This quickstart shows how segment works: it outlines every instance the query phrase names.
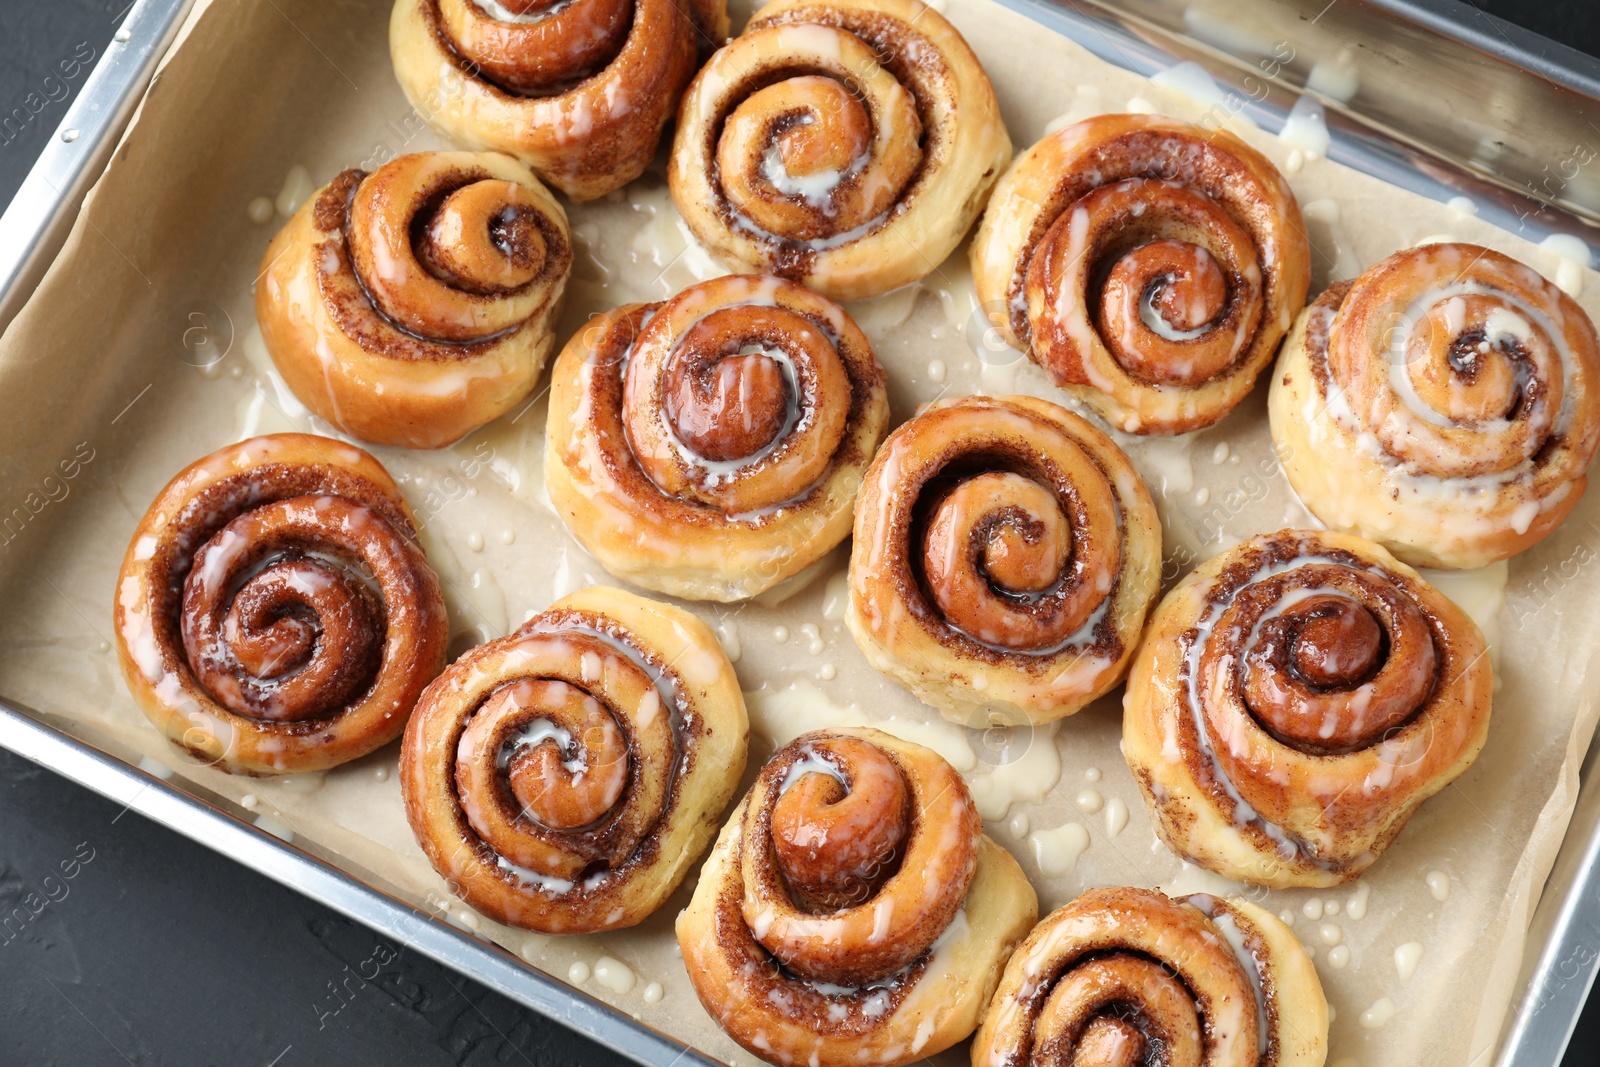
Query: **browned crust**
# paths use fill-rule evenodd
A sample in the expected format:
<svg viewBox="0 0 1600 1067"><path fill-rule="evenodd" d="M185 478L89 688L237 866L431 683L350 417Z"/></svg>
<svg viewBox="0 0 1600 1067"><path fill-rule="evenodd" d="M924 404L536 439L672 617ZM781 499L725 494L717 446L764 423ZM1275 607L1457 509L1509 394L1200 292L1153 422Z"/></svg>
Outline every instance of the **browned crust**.
<svg viewBox="0 0 1600 1067"><path fill-rule="evenodd" d="M156 499L132 536L118 586L117 631L125 678L152 721L195 758L236 773L258 775L329 766L364 755L398 736L421 690L445 664L447 619L437 581L417 541L411 514L392 483L381 484L358 469L365 464L382 474L376 459L342 444L311 435L285 434L238 444L201 460L176 476ZM370 684L341 707L301 719L271 720L236 714L221 706L193 675L185 655L180 623L184 588L196 552L239 515L276 502L309 495L330 495L370 509L408 545L409 587L418 599L418 618L391 618L395 605L379 605L383 627L414 626L408 662L391 662L387 651ZM166 703L133 661L125 631L124 589L131 580L143 586L149 599L146 609L163 670L179 679L183 689L221 722L250 738L249 754L208 752L174 735L164 719ZM281 458L241 469L226 457L263 442L277 442ZM372 701L380 685L391 686L397 678L402 682L387 715L354 714ZM274 747L275 740L290 743L278 766L258 762L255 750ZM207 478L207 465L231 462L231 474ZM147 537L156 543L146 563L138 560L138 545ZM353 463L335 454L355 454Z"/></svg>

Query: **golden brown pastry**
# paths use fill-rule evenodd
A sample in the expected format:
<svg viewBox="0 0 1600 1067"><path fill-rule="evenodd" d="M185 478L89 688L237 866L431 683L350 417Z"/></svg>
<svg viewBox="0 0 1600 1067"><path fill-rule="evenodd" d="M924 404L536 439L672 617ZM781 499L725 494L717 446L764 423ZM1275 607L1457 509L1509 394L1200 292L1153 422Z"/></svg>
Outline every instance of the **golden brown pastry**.
<svg viewBox="0 0 1600 1067"><path fill-rule="evenodd" d="M1350 535L1313 531L1284 531L1253 538L1201 565L1162 601L1131 671L1124 703L1124 752L1162 839L1180 855L1229 878L1264 886L1332 886L1359 876L1384 851L1419 806L1465 771L1486 741L1493 679L1482 632L1467 614L1375 543Z"/></svg>
<svg viewBox="0 0 1600 1067"><path fill-rule="evenodd" d="M1174 900L1156 891L1134 888L1094 888L1045 918L1012 957L971 1050L972 1067L1051 1067L1070 1064L1143 1064L1169 1067L1321 1067L1326 1058L1329 1009L1312 961L1288 927L1271 913L1244 900L1197 894Z"/></svg>
<svg viewBox="0 0 1600 1067"><path fill-rule="evenodd" d="M399 736L420 692L445 664L448 623L438 581L417 544L413 519L393 480L373 456L342 442L306 434L278 434L246 440L205 457L178 474L157 497L134 532L118 580L114 612L119 660L130 692L152 723L195 760L234 773L260 775L325 769L365 755Z"/></svg>
<svg viewBox="0 0 1600 1067"><path fill-rule="evenodd" d="M1074 713L1121 682L1160 586L1161 526L1147 488L1126 456L1088 421L1046 401L1018 396L1003 398L974 397L934 403L892 433L865 476L856 516L849 577L848 627L870 662L956 722L979 728L993 722L1046 722Z"/></svg>
<svg viewBox="0 0 1600 1067"><path fill-rule="evenodd" d="M731 269L768 272L795 279L838 300L858 299L885 292L929 275L955 249L977 216L1012 151L989 80L967 43L940 14L916 0L777 0L762 7L741 35L711 57L684 96L668 174L672 198L698 240Z"/></svg>
<svg viewBox="0 0 1600 1067"><path fill-rule="evenodd" d="M686 968L702 1003L733 1040L773 1064L819 1067L885 1067L931 1056L970 1035L987 1003L1004 961L1037 918L1037 897L1013 857L982 834L980 816L960 775L933 751L874 730L850 728L803 734L773 756L724 828L676 929Z"/></svg>
<svg viewBox="0 0 1600 1067"><path fill-rule="evenodd" d="M575 201L591 200L625 185L640 174L653 158L664 124L672 117L697 63L697 49L709 51L728 37L729 25L724 0L396 0L390 23L390 50L396 77L411 104L430 124L464 147L495 150L514 155Z"/></svg>
<svg viewBox="0 0 1600 1067"><path fill-rule="evenodd" d="M1290 483L1322 522L1378 541L1412 565L1457 568L1480 567L1525 550L1547 536L1578 504L1600 441L1600 344L1584 309L1530 267L1478 245L1439 243L1397 252L1351 282L1332 286L1301 315L1273 374L1269 403L1271 430Z"/></svg>
<svg viewBox="0 0 1600 1067"><path fill-rule="evenodd" d="M689 612L613 588L591 587L563 598L509 636L472 649L450 666L422 696L401 748L400 777L408 820L431 864L463 900L497 922L554 934L618 930L641 922L671 894L710 840L744 769L749 721L732 667L710 629Z"/></svg>
<svg viewBox="0 0 1600 1067"><path fill-rule="evenodd" d="M347 169L306 201L269 245L255 293L256 313L267 348L290 389L314 414L361 441L418 448L441 448L509 410L531 390L553 345L552 327L570 271L573 252L565 212L526 167L495 153L421 153L400 157L371 173Z"/></svg>
<svg viewBox="0 0 1600 1067"><path fill-rule="evenodd" d="M1052 133L1019 155L997 186L970 252L979 301L1011 344L1027 352L1062 388L1085 401L1116 428L1137 434L1177 434L1211 425L1230 412L1251 389L1304 303L1309 284L1309 248L1297 202L1284 178L1265 157L1225 130L1211 130L1155 115L1102 115Z"/></svg>
<svg viewBox="0 0 1600 1067"><path fill-rule="evenodd" d="M628 305L598 317L568 343L553 369L544 469L550 500L576 538L613 574L647 588L687 598L729 601L754 596L803 571L846 538L859 479L882 438L889 416L883 376L863 333L837 304L794 283L772 277L728 276L692 286L665 303Z"/></svg>

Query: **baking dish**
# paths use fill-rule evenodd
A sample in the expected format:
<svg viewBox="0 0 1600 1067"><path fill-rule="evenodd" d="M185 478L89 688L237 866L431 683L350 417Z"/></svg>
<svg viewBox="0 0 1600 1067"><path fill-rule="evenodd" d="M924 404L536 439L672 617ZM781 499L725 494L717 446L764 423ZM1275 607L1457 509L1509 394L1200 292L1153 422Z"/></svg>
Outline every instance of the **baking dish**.
<svg viewBox="0 0 1600 1067"><path fill-rule="evenodd" d="M1326 55L1303 50L1266 80L1251 50L1260 41L1230 36L1225 27L1243 24L1232 5L1133 4L1120 13L1015 0L1007 5L1067 35L1106 60L1144 74L1168 69L1179 61L1195 61L1225 87L1234 86L1241 110L1267 129L1275 129L1295 96L1288 86L1306 81L1330 95L1333 158L1438 200L1470 194L1483 217L1537 240L1553 232L1585 233L1578 215L1540 208L1524 194L1530 184L1575 213L1593 212L1595 201L1581 165L1569 177L1572 130L1529 120L1547 114L1583 114L1597 105L1585 92L1593 76L1575 61L1559 81L1532 79L1514 67L1515 54L1496 56L1442 36L1411 12L1385 12L1367 5L1340 5L1340 21L1330 23ZM81 744L30 715L17 712L4 717L4 743L338 907L548 1013L554 1014L645 1062L667 1062L686 1053L681 1046L556 983L432 915L425 916L332 867L325 857L287 846L240 819L234 806L198 791L182 791ZM1528 987L1500 1052L1507 1062L1555 1062L1593 973L1596 921L1578 906L1590 893L1595 805L1581 802L1533 927L1540 950L1527 962ZM1449 114L1408 125L1381 81L1361 83L1339 109L1341 49L1376 42L1392 47L1412 41L1417 52L1389 56L1391 64L1413 63L1424 51L1441 77L1439 99L1450 99L1449 71L1477 81L1504 77L1503 108L1490 112L1524 139L1519 145L1487 150L1471 123L1452 124ZM141 4L128 17L141 20L136 40L157 40L179 7ZM19 200L18 212L33 212L37 233L70 218L70 195L54 206ZM69 112L63 129L79 129L84 151L82 167L93 168L82 103ZM1250 5L1253 26L1266 20L1265 10L1302 20L1313 16L1289 5ZM1559 189L1541 185L1540 159L1554 160ZM120 113L132 96L92 81L85 93L113 92ZM1346 7L1373 20L1352 23ZM1360 123L1369 106L1379 124ZM1532 139L1546 128L1549 141ZM1514 88L1527 84L1525 99Z"/></svg>

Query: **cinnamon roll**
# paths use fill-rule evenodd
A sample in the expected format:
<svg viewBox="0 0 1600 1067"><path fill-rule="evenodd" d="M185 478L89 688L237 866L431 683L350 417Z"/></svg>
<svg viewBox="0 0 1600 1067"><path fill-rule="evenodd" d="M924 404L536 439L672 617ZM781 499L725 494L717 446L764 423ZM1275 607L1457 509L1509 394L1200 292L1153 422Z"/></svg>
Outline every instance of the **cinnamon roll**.
<svg viewBox="0 0 1600 1067"><path fill-rule="evenodd" d="M1140 888L1094 888L1045 918L1012 956L971 1050L972 1067L1044 1067L1059 1064L1130 1064L1259 1067L1321 1067L1327 1055L1329 1009L1312 961L1288 927L1271 913L1244 900L1197 894L1177 899Z"/></svg>
<svg viewBox="0 0 1600 1067"><path fill-rule="evenodd" d="M348 169L307 200L269 245L255 292L256 313L268 351L290 389L312 412L345 433L373 443L420 448L440 448L506 412L531 390L553 345L552 323L559 309L573 258L565 211L527 169L508 157L491 153L422 153L400 157L371 173Z"/></svg>
<svg viewBox="0 0 1600 1067"><path fill-rule="evenodd" d="M507 637L473 648L450 666L424 693L406 733L399 770L408 821L434 868L466 903L498 922L552 934L597 932L634 926L653 912L674 890L708 843L745 767L748 721L738 681L713 632L690 612L616 589L593 586L563 598Z"/></svg>
<svg viewBox="0 0 1600 1067"><path fill-rule="evenodd" d="M773 756L725 827L675 928L689 976L703 1005L729 1035L747 1050L771 1063L817 1067L880 1067L930 1057L970 1035L987 1003L1004 961L1037 917L1037 897L1013 857L982 834L981 819L963 780L933 751L868 728L850 728L803 734Z"/></svg>
<svg viewBox="0 0 1600 1067"><path fill-rule="evenodd" d="M134 532L118 579L114 615L119 661L131 694L151 722L194 760L234 773L256 775L325 769L365 755L399 736L419 694L444 665L449 626L439 584L416 541L412 516L389 474L373 457L353 446L313 435L281 434L250 439L207 456L180 472L159 494Z"/></svg>
<svg viewBox="0 0 1600 1067"><path fill-rule="evenodd" d="M1335 885L1358 876L1378 858L1419 806L1465 771L1486 741L1493 683L1484 636L1466 613L1379 546L1351 535L1311 530L1259 535L1201 565L1163 600L1134 663L1124 701L1123 751L1145 798L1158 834L1176 853L1229 878L1270 887Z"/></svg>
<svg viewBox="0 0 1600 1067"><path fill-rule="evenodd" d="M1211 425L1231 411L1251 389L1304 304L1309 284L1309 247L1297 202L1284 178L1265 157L1225 130L1210 130L1154 115L1102 115L1052 133L1019 155L997 186L969 254L979 299L1007 340L1119 430L1143 434L1177 434Z"/></svg>
<svg viewBox="0 0 1600 1067"><path fill-rule="evenodd" d="M794 283L771 277L729 276L692 286L665 303L624 306L597 318L569 342L553 369L545 467L548 496L576 538L613 574L647 588L682 597L727 601L753 596L803 571L843 540L850 530L852 504L861 476L885 431L888 418L885 379L862 332L839 305Z"/></svg>
<svg viewBox="0 0 1600 1067"><path fill-rule="evenodd" d="M978 728L994 722L1046 722L1074 713L1121 682L1160 586L1161 528L1150 494L1126 455L1087 421L1045 400L1018 396L938 401L893 432L866 474L856 515L849 575L848 627L869 661L954 721Z"/></svg>
<svg viewBox="0 0 1600 1067"><path fill-rule="evenodd" d="M1413 565L1468 569L1504 559L1535 545L1563 521L1581 498L1600 439L1600 342L1584 309L1530 267L1478 245L1439 243L1397 252L1350 282L1332 286L1300 316L1272 378L1269 406L1272 433L1290 483L1323 523L1376 540Z"/></svg>
<svg viewBox="0 0 1600 1067"><path fill-rule="evenodd" d="M697 50L715 48L730 32L724 0L396 0L390 23L390 51L397 80L414 109L443 134L468 148L497 150L515 156L576 202L593 199L622 187L642 173L655 154L658 141L697 65Z"/></svg>
<svg viewBox="0 0 1600 1067"><path fill-rule="evenodd" d="M778 273L842 301L873 296L923 278L953 252L979 213L998 174L1010 158L1011 147L990 82L968 44L940 14L916 0L777 0L761 8L743 33L709 59L684 96L669 171L670 194L691 230L716 258L733 269Z"/></svg>

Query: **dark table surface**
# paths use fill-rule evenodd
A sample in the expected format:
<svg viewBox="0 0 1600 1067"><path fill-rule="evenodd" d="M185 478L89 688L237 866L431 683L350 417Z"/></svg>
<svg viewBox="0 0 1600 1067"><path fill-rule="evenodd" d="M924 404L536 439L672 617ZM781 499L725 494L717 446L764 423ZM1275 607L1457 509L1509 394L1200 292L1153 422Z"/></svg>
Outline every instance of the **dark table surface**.
<svg viewBox="0 0 1600 1067"><path fill-rule="evenodd" d="M75 873L21 932L0 934L0 1063L33 1065L150 1064L298 1067L314 1064L397 1063L421 1065L620 1065L619 1057L461 976L381 939L366 928L24 760L0 750L0 915L9 915L66 863ZM127 0L0 0L0 117L33 98L44 103L27 121L0 130L0 204L7 203L86 76L88 57L99 57L127 6ZM1588 52L1600 56L1600 4L1593 0L1485 0L1474 5ZM1593 1063L1600 1038L1599 1001L1586 1012L1568 1056L1568 1067ZM357 975L366 960L396 957L368 982ZM86 64L73 78L62 78L60 61L75 57Z"/></svg>

